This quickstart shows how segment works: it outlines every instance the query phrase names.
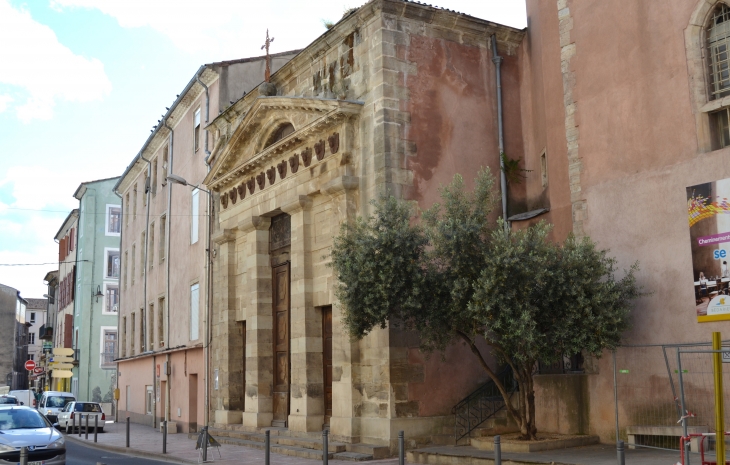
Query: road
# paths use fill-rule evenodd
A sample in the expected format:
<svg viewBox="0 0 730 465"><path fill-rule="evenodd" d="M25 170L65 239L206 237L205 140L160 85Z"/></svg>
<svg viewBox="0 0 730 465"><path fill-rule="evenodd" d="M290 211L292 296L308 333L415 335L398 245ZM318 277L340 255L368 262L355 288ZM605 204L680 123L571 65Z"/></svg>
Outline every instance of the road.
<svg viewBox="0 0 730 465"><path fill-rule="evenodd" d="M132 464L137 465L168 465L175 462L160 461L141 458L122 454L114 453L82 445L71 441L66 441L67 451L67 465L95 465L99 463L110 465Z"/></svg>

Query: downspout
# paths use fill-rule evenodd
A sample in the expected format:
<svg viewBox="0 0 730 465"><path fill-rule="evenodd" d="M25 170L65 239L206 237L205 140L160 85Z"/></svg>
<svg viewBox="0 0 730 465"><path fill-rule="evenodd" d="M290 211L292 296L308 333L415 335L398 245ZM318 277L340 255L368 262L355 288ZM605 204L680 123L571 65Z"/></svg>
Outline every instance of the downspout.
<svg viewBox="0 0 730 465"><path fill-rule="evenodd" d="M149 237L149 223L151 200L151 195L152 169L151 161L146 159L140 151L139 158L148 164L148 172L145 186L146 204L146 221L144 230L145 236L143 269L144 281L144 289L143 293L144 299L143 304L145 309L144 316L144 320L149 320L149 311L147 285L148 281L148 273L149 265L148 261ZM149 343L147 332L147 321L140 321L144 346L145 348ZM152 375L152 385L156 390L154 358L153 356ZM152 418L152 427L155 428L155 423L156 415L153 413ZM154 395L152 402L156 405L155 401L156 397ZM147 348L146 352L151 350L151 348Z"/></svg>
<svg viewBox="0 0 730 465"><path fill-rule="evenodd" d="M171 299L170 290L170 266L171 258L170 243L172 224L172 191L174 183L167 181L168 191L167 213L166 246L166 310L167 330L166 337L166 349L170 347L170 303ZM171 402L170 398L171 388L171 381L169 373L171 372L169 351L166 355L165 370L166 385L165 412L165 421L169 422L170 418L170 408ZM163 119L163 124L170 132L168 171L168 175L172 174L173 170L174 150L173 151L174 135L174 129L167 124L167 119Z"/></svg>
<svg viewBox="0 0 730 465"><path fill-rule="evenodd" d="M509 225L507 213L507 183L504 162L504 146L503 123L503 108L502 97L501 74L501 69L502 57L498 55L496 35L492 33L491 41L493 56L492 60L495 65L498 115L498 130L500 173L500 183L502 206L502 215L504 222L505 232L509 232Z"/></svg>
<svg viewBox="0 0 730 465"><path fill-rule="evenodd" d="M120 272L119 287L120 290L119 295L119 305L117 315L117 329L118 335L121 331L120 318L122 306L121 305L121 300L122 278ZM119 197L121 206L120 226L124 224L125 205L123 197L118 192L117 188L115 187L112 192ZM119 392L119 364L115 363L115 370L116 374L115 379L115 392ZM122 259L122 254L124 227L120 227L120 262ZM118 423L119 419L118 399L114 398L115 412L115 422ZM123 341L118 337L119 344L117 346L117 357L119 357L119 350L122 344L126 344L126 328L124 328L125 341Z"/></svg>
<svg viewBox="0 0 730 465"><path fill-rule="evenodd" d="M91 376L92 350L92 346L93 332L89 336L89 347L87 361L87 398L91 398L90 380ZM94 302L90 299L89 307L90 311L90 315L89 328L93 330L94 308ZM95 274L96 260L92 261L91 284L91 290L90 295L94 295L94 291L93 287ZM91 238L93 242L92 250L92 254L96 255L96 234L92 234ZM98 199L96 195L96 189L91 189L87 188L87 191L93 191L95 195L94 207L95 211L98 208L97 204ZM81 225L81 220L79 217L79 230ZM96 217L93 221L96 227ZM77 240L77 250L78 248L78 238ZM77 251L77 261L78 259L78 249ZM78 232L76 237L79 237ZM120 262L121 260L121 253L120 255ZM101 340L100 344L104 342ZM81 210L79 214L81 216Z"/></svg>
<svg viewBox="0 0 730 465"><path fill-rule="evenodd" d="M205 427L209 427L210 395L210 362L209 358L210 350L210 330L211 312L212 308L211 301L212 293L211 289L212 285L211 234L212 208L213 204L212 199L212 193L208 192L208 200L206 230L206 261L205 265L206 281L206 289L205 336L203 347L204 349L204 370L205 374L204 387L204 423ZM209 121L209 88L200 79L199 74L196 74L195 79L205 89L205 120L206 126ZM206 129L205 134L204 150L206 155L204 160L208 174L210 171L209 158L211 154L208 148L208 141L209 133Z"/></svg>

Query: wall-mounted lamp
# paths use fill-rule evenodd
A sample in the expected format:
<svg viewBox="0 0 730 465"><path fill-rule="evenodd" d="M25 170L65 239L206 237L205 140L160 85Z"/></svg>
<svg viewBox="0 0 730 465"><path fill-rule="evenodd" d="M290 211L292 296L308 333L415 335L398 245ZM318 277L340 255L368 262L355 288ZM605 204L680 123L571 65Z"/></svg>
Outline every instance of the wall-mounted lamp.
<svg viewBox="0 0 730 465"><path fill-rule="evenodd" d="M95 297L96 297L96 301L98 304L98 301L99 297L103 297L103 293L101 292L100 285L97 285L97 290L95 295L92 296Z"/></svg>

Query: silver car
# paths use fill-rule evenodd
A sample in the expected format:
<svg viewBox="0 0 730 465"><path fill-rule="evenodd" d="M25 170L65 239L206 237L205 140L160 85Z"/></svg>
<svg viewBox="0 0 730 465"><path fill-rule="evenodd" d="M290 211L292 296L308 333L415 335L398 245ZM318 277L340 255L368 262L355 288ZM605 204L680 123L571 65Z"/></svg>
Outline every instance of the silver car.
<svg viewBox="0 0 730 465"><path fill-rule="evenodd" d="M0 464L10 464L17 465L20 461L20 447L28 447L28 465L66 465L66 449L65 440L62 434L54 428L48 420L34 408L23 406L0 405Z"/></svg>

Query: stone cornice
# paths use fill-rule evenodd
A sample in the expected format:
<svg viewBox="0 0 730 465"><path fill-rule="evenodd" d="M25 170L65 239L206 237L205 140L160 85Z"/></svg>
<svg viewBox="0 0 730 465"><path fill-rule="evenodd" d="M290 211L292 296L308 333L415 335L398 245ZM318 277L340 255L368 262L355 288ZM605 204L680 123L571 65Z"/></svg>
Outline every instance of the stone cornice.
<svg viewBox="0 0 730 465"><path fill-rule="evenodd" d="M299 195L297 198L282 205L281 209L283 212L291 215L292 214L302 210L307 210L311 209L312 205L312 200L308 196L304 195Z"/></svg>
<svg viewBox="0 0 730 465"><path fill-rule="evenodd" d="M288 151L293 150L304 144L310 135L323 133L327 129L346 119L359 114L363 106L362 102L315 98L289 97L258 97L243 118L230 139L222 146L210 172L202 182L216 192L229 183L250 174L266 166L275 158ZM240 161L237 156L244 145L257 143L253 139L254 135L260 136L260 123L273 111L284 113L294 111L300 111L315 114L316 118L305 126L250 158Z"/></svg>
<svg viewBox="0 0 730 465"><path fill-rule="evenodd" d="M240 232L246 233L250 232L254 230L268 230L271 222L271 218L259 216L252 216L242 220L238 223L237 228Z"/></svg>
<svg viewBox="0 0 730 465"><path fill-rule="evenodd" d="M334 196L338 195L348 190L351 190L357 188L359 184L359 178L352 176L340 176L328 182L321 187L320 190L323 194Z"/></svg>

